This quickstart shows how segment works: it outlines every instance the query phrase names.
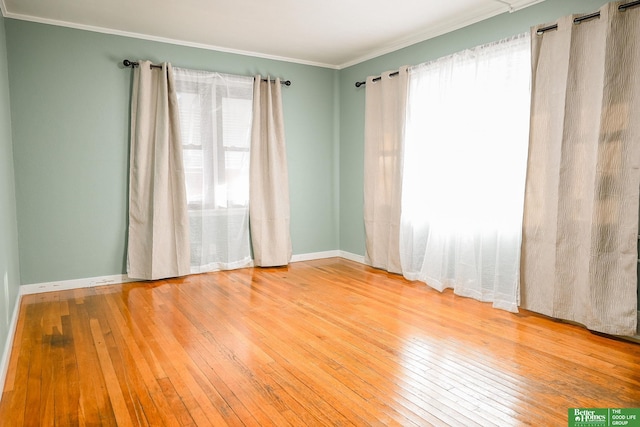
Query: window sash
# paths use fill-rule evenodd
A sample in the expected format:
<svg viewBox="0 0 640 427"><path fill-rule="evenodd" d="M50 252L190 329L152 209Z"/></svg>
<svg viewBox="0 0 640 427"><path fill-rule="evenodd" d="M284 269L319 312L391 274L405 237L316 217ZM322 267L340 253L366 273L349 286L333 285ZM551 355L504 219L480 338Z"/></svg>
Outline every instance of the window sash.
<svg viewBox="0 0 640 427"><path fill-rule="evenodd" d="M246 207L248 203L248 168L252 105L252 91L246 80L237 85L225 77L207 79L203 82L177 79L177 89L179 101L182 130L188 205L190 209L221 209L233 207Z"/></svg>

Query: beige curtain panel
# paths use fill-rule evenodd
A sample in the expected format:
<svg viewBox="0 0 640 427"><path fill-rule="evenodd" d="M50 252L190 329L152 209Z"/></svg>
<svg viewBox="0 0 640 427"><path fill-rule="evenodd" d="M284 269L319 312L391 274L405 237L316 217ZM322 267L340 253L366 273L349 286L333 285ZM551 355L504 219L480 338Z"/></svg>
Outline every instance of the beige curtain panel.
<svg viewBox="0 0 640 427"><path fill-rule="evenodd" d="M265 267L287 265L291 259L292 249L290 235L290 209L288 175L280 80L264 81L258 74L254 81L253 106L253 120L251 137L250 168L249 218L254 261L254 265Z"/></svg>
<svg viewBox="0 0 640 427"><path fill-rule="evenodd" d="M384 72L376 82L372 76L367 77L365 99L365 138L364 161L364 211L365 233L365 264L399 274L402 272L399 247L403 159L403 133L405 120L408 76L408 66L400 68L397 76L390 76L391 72Z"/></svg>
<svg viewBox="0 0 640 427"><path fill-rule="evenodd" d="M130 181L129 196L129 216L127 272L130 278L150 280L186 275L190 273L189 230L177 101L172 69L170 64L164 62L161 69L151 67L150 61L140 61L134 72L131 113Z"/></svg>
<svg viewBox="0 0 640 427"><path fill-rule="evenodd" d="M637 247L640 175L640 25L640 7L618 12L619 1L604 5L600 10L600 17L574 25L572 16L561 19L556 30L537 35L538 27L532 29L532 111L523 236L521 300L523 308L580 323L593 330L616 335L635 335L637 327Z"/></svg>

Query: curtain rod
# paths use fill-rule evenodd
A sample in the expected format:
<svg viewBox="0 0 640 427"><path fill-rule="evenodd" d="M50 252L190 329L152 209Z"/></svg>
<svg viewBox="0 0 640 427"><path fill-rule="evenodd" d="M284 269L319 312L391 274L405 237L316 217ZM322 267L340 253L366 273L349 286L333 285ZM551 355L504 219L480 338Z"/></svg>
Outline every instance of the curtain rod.
<svg viewBox="0 0 640 427"><path fill-rule="evenodd" d="M129 67L134 68L139 65L139 63L134 61L131 61L127 59L124 59L122 63L125 67ZM290 86L292 81L288 80L281 80L281 84L285 85L286 86ZM161 69L162 65L155 64L151 64L150 67L153 68L157 68ZM265 82L269 80L263 79L261 80Z"/></svg>
<svg viewBox="0 0 640 427"><path fill-rule="evenodd" d="M573 20L574 24L578 24L581 22L592 19L600 17L600 12L596 12L594 13L578 17ZM635 7L640 5L640 0L638 0L627 3L618 6L618 11L624 11L629 8ZM558 28L558 24L554 24L547 27L544 27L537 30L537 34L540 35L547 31L554 30ZM355 87L358 88L364 85L366 85L366 81L359 81L355 83ZM379 81L383 77L379 76L373 79L372 81ZM399 74L399 72L393 72L388 76L394 76Z"/></svg>
<svg viewBox="0 0 640 427"><path fill-rule="evenodd" d="M578 24L584 21L592 19L599 18L600 16L600 11L593 13L575 18L573 21L574 24ZM618 11L624 11L629 8L635 7L640 5L640 0L636 0L629 3L622 4L618 6ZM549 26L541 28L536 31L537 35L542 35L544 32L552 30L557 30L558 26L557 23Z"/></svg>
<svg viewBox="0 0 640 427"><path fill-rule="evenodd" d="M366 81L359 81L361 82L356 82L355 85L358 89L361 86L366 84ZM382 78L382 76L380 76L373 78L372 82L380 81ZM399 71L397 71L389 74L389 77L395 76L399 74Z"/></svg>

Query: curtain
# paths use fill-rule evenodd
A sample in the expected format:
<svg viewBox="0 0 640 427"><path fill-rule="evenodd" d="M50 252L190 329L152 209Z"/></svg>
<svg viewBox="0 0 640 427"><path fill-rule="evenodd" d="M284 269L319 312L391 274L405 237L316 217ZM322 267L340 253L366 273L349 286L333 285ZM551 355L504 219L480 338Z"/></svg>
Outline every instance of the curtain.
<svg viewBox="0 0 640 427"><path fill-rule="evenodd" d="M150 61L140 61L134 72L131 112L129 215L127 271L129 277L138 279L151 280L185 275L189 273L189 224L186 207L186 194L184 178L178 109L172 65L164 62L161 69L151 68Z"/></svg>
<svg viewBox="0 0 640 427"><path fill-rule="evenodd" d="M366 244L365 263L395 273L401 273L399 245L403 157L403 133L405 120L408 68L400 67L397 76L390 76L391 72L382 73L380 80L368 77L366 82L364 172L364 213Z"/></svg>
<svg viewBox="0 0 640 427"><path fill-rule="evenodd" d="M290 210L288 176L280 79L263 81L259 75L254 78L253 95L253 121L251 137L250 188L250 226L253 252L255 265L264 267L288 265L292 252L290 233Z"/></svg>
<svg viewBox="0 0 640 427"><path fill-rule="evenodd" d="M249 169L250 135L252 114L253 78L202 71L174 68L180 118L190 231L191 273L239 268L252 265L249 232Z"/></svg>
<svg viewBox="0 0 640 427"><path fill-rule="evenodd" d="M574 25L572 15L561 19L556 30L539 35L532 28L532 61L533 73L531 137L526 190L522 261L522 307L554 317L578 322L593 330L611 334L634 335L637 327L637 250L640 165L640 8L632 8L620 13L616 7L624 2L612 2L600 8L600 17Z"/></svg>
<svg viewBox="0 0 640 427"><path fill-rule="evenodd" d="M459 295L492 302L494 307L516 312L519 301L519 273L523 198L527 151L530 98L530 61L529 34L519 36L464 51L410 69L405 138L404 171L402 187L400 250L403 273L408 280L421 280L437 290L451 288Z"/></svg>

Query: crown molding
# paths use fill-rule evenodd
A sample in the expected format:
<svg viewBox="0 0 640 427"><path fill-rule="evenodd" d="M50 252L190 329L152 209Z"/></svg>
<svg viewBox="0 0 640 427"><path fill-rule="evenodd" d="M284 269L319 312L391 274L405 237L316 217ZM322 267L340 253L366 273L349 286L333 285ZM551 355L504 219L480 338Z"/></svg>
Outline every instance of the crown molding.
<svg viewBox="0 0 640 427"><path fill-rule="evenodd" d="M425 31L395 42L381 49L375 50L354 59L338 65L267 54L257 52L234 49L213 45L163 37L102 27L80 24L67 21L57 20L28 15L12 13L7 11L5 0L0 0L0 10L5 18L20 20L75 29L176 45L252 57L331 69L338 70L344 69L352 66L442 35L507 12L514 12L539 3L546 0L494 0L495 7L484 8L451 20Z"/></svg>
<svg viewBox="0 0 640 427"><path fill-rule="evenodd" d="M485 20L507 12L514 12L544 1L546 0L525 0L507 1L495 0L496 7L485 8L480 11L476 9L473 13L469 13L465 15L443 23L424 32L419 33L406 39L399 41L382 49L375 51L342 64L336 68L340 70L410 46L445 34Z"/></svg>
<svg viewBox="0 0 640 427"><path fill-rule="evenodd" d="M345 63L338 66L338 69L343 69L410 46L442 35L482 21L504 13L509 12L510 6L501 2L496 2L495 6L479 10L477 9L470 13L460 16L424 31L399 41L384 48L360 57Z"/></svg>
<svg viewBox="0 0 640 427"><path fill-rule="evenodd" d="M299 64L332 69L339 69L336 65L304 60L299 59L266 54L258 52L247 51L200 43L162 37L108 28L81 24L70 22L8 12L4 9L2 14L7 18L37 23L87 31L132 38L201 49L265 59ZM0 0L0 6L4 4L4 0Z"/></svg>
<svg viewBox="0 0 640 427"><path fill-rule="evenodd" d="M509 1L510 4L512 9L511 12L514 12L545 1L546 0L517 0L513 1Z"/></svg>

